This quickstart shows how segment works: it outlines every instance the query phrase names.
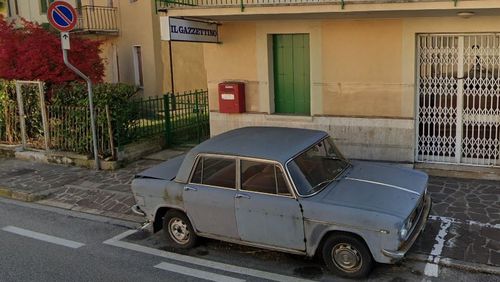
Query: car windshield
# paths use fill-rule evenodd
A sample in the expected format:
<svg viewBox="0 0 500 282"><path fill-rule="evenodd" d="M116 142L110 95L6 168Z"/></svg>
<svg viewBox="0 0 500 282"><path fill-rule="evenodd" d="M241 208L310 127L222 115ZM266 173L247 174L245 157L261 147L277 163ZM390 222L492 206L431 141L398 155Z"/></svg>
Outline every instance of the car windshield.
<svg viewBox="0 0 500 282"><path fill-rule="evenodd" d="M344 170L350 166L349 160L345 159L334 144L332 139L329 137L319 142L303 153L299 155L289 162L287 166L296 187L300 195L305 196L311 195L321 190L338 177Z"/></svg>

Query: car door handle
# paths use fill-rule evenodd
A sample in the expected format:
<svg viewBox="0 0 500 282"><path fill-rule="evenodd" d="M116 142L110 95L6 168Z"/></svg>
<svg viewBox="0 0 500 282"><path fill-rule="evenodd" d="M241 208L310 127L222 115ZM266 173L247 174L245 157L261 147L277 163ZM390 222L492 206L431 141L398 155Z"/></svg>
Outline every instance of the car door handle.
<svg viewBox="0 0 500 282"><path fill-rule="evenodd" d="M197 191L197 188L185 186L184 189L184 191Z"/></svg>
<svg viewBox="0 0 500 282"><path fill-rule="evenodd" d="M250 199L251 197L245 194L241 194L237 193L235 196L235 198L241 198Z"/></svg>

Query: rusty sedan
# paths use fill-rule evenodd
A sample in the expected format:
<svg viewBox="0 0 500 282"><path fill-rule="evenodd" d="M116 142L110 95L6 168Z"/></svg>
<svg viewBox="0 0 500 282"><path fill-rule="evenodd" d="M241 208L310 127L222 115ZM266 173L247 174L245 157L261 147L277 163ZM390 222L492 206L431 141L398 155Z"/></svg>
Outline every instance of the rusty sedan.
<svg viewBox="0 0 500 282"><path fill-rule="evenodd" d="M176 248L190 248L195 246L199 236L273 250L308 256L320 255L329 269L333 272L344 277L357 278L367 276L375 263L393 263L401 260L424 228L430 210L431 200L426 191L428 179L427 174L410 169L349 160L342 155L326 132L315 130L269 127L246 127L220 134L198 145L185 154L158 165L136 175L132 188L137 204L132 208L134 212L144 215L153 225L155 232L163 229L166 239Z"/></svg>

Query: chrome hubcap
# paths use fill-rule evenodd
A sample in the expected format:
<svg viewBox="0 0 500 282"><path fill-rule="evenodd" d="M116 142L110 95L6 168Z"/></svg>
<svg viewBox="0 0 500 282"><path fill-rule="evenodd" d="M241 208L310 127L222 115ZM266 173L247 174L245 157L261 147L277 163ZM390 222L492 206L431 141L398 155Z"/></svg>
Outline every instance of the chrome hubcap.
<svg viewBox="0 0 500 282"><path fill-rule="evenodd" d="M169 233L171 238L176 242L183 245L189 243L190 233L185 222L178 218L171 218L169 222Z"/></svg>
<svg viewBox="0 0 500 282"><path fill-rule="evenodd" d="M362 259L360 253L352 245L345 243L339 243L333 247L332 252L332 260L336 266L344 271L349 272L356 272L361 268L362 264Z"/></svg>

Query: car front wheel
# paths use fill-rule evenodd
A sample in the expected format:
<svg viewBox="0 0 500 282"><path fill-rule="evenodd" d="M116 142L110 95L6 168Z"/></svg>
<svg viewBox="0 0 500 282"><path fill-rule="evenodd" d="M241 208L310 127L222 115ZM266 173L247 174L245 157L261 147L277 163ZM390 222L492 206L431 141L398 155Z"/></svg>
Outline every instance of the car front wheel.
<svg viewBox="0 0 500 282"><path fill-rule="evenodd" d="M337 275L349 278L362 278L367 276L371 272L373 265L373 260L370 251L364 242L355 237L344 234L336 234L329 237L325 243L322 251L323 253L323 258L328 268Z"/></svg>
<svg viewBox="0 0 500 282"><path fill-rule="evenodd" d="M191 224L189 220L185 214L179 211L175 210L169 210L165 215L163 222L163 228L165 236L168 242L175 247L178 248L186 249L194 247L196 245L197 237Z"/></svg>

